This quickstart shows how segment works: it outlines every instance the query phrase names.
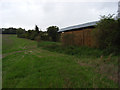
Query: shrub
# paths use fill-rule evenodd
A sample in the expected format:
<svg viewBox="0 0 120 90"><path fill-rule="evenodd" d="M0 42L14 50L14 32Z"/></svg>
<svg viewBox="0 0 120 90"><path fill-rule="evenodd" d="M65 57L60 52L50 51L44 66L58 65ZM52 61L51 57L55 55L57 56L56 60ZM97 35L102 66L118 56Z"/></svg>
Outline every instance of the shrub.
<svg viewBox="0 0 120 90"><path fill-rule="evenodd" d="M101 19L97 24L96 28L93 32L93 36L95 40L96 43L95 43L97 47L103 49L107 49L109 53L116 52L120 51L120 41L119 43L120 37L120 31L119 20L114 20L113 15L109 15L107 16L102 16Z"/></svg>
<svg viewBox="0 0 120 90"><path fill-rule="evenodd" d="M35 37L35 39L38 43L39 42L41 41L41 37L39 35Z"/></svg>
<svg viewBox="0 0 120 90"><path fill-rule="evenodd" d="M31 40L35 40L36 36L37 38L38 33L36 31L32 31L30 37Z"/></svg>
<svg viewBox="0 0 120 90"><path fill-rule="evenodd" d="M35 37L35 39L37 42L37 47L41 46L39 45L41 42L41 37L39 35Z"/></svg>
<svg viewBox="0 0 120 90"><path fill-rule="evenodd" d="M19 28L17 31L17 37L24 38L25 36L24 37L25 31L25 29Z"/></svg>
<svg viewBox="0 0 120 90"><path fill-rule="evenodd" d="M42 40L46 41L50 41L50 37L46 34L48 33L42 33L41 38Z"/></svg>

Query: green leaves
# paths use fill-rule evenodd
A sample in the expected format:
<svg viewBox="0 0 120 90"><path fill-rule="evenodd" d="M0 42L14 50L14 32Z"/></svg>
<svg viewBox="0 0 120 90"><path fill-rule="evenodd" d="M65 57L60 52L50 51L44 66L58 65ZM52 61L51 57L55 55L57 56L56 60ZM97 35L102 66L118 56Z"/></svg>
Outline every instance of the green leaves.
<svg viewBox="0 0 120 90"><path fill-rule="evenodd" d="M109 14L108 16L101 16L101 20L97 23L96 28L94 31L94 35L93 36L95 39L96 44L99 48L104 49L109 49L107 48L111 49L110 52L111 50L110 54L113 50L114 52L114 48L118 48L119 51L119 49L120 43L118 43L120 39L120 30L119 26L120 28L119 23L120 23L119 20L116 20L112 17L114 16Z"/></svg>
<svg viewBox="0 0 120 90"><path fill-rule="evenodd" d="M47 28L47 30L48 36L52 38L52 41L56 42L57 40L58 42L59 36L59 35L57 31L60 29L56 26L51 26Z"/></svg>

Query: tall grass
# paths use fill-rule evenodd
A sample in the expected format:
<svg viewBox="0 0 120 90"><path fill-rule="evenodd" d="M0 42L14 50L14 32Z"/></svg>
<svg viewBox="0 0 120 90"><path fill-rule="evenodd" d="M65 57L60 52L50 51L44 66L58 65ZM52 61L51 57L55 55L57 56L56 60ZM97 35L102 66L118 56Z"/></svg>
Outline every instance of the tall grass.
<svg viewBox="0 0 120 90"><path fill-rule="evenodd" d="M89 56L97 58L103 55L106 56L110 55L110 54L114 55L114 53L111 53L107 52L107 49L103 50L96 48L92 48L85 46L77 47L79 46L63 46L59 43L51 42L46 42L42 41L44 42L39 42L38 46L48 50L51 51L62 53L70 55L73 55L79 57L89 57Z"/></svg>
<svg viewBox="0 0 120 90"><path fill-rule="evenodd" d="M12 36L4 36L3 40L3 51L2 53L4 57L2 59L2 67L3 65L2 72L2 81L3 88L117 88L118 84L112 80L107 77L110 77L116 75L115 70L117 71L116 67L118 66L113 66L113 61L115 61L114 57L113 59L108 62L112 62L111 64L105 63L98 59L94 59L90 57L86 58L78 58L72 55L84 55L87 57L86 52L89 56L93 56L93 50L95 55L99 55L101 51L95 49L84 47L75 47L71 46L67 47L63 47L60 43L48 42L40 42L39 44L40 48L37 48L37 43L34 41L18 38L16 36L10 35ZM61 54L55 52L60 52L64 53L71 54L71 55ZM98 73L100 70L102 74ZM46 50L42 49L43 48L48 49ZM53 51L52 52L48 51L49 50ZM108 75L105 76L104 73ZM11 44L8 43L11 41ZM97 66L95 65L98 64Z"/></svg>

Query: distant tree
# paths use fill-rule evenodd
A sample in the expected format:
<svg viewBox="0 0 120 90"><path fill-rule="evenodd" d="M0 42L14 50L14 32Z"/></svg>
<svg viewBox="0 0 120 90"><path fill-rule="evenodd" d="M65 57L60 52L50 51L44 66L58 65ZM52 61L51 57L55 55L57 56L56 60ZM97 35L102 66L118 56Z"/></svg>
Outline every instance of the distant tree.
<svg viewBox="0 0 120 90"><path fill-rule="evenodd" d="M39 29L37 25L35 25L35 30L38 34L39 33Z"/></svg>
<svg viewBox="0 0 120 90"><path fill-rule="evenodd" d="M38 33L36 31L32 30L31 33L30 39L32 40L36 40L35 39L38 35Z"/></svg>
<svg viewBox="0 0 120 90"><path fill-rule="evenodd" d="M51 37L52 41L56 42L57 41L59 40L59 35L57 31L60 29L56 26L51 26L47 28L47 32L49 37Z"/></svg>
<svg viewBox="0 0 120 90"><path fill-rule="evenodd" d="M31 37L32 35L33 30L28 30L27 32L26 30L25 37L25 38L29 39L33 38Z"/></svg>
<svg viewBox="0 0 120 90"><path fill-rule="evenodd" d="M16 34L17 30L16 28L11 27L9 28L3 28L2 30L2 34Z"/></svg>
<svg viewBox="0 0 120 90"><path fill-rule="evenodd" d="M24 38L25 38L25 29L19 28L17 30L17 37Z"/></svg>

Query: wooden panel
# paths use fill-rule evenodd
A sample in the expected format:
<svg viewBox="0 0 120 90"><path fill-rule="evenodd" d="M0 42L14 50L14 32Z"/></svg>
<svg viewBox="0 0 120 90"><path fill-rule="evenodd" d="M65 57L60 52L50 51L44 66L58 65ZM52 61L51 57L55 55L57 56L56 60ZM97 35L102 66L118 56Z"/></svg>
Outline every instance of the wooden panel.
<svg viewBox="0 0 120 90"><path fill-rule="evenodd" d="M73 36L75 44L76 45L81 46L85 45L83 46L88 46L92 47L93 46L93 42L92 39L93 41L91 34L91 32L93 28L88 28L86 29L74 31L71 31L65 32L61 34L61 37L63 37L63 35L69 34L73 34L74 38Z"/></svg>
<svg viewBox="0 0 120 90"><path fill-rule="evenodd" d="M80 46L84 45L83 40L84 42L83 31L84 30L79 30L81 31L73 31L73 33L75 36L75 44Z"/></svg>

